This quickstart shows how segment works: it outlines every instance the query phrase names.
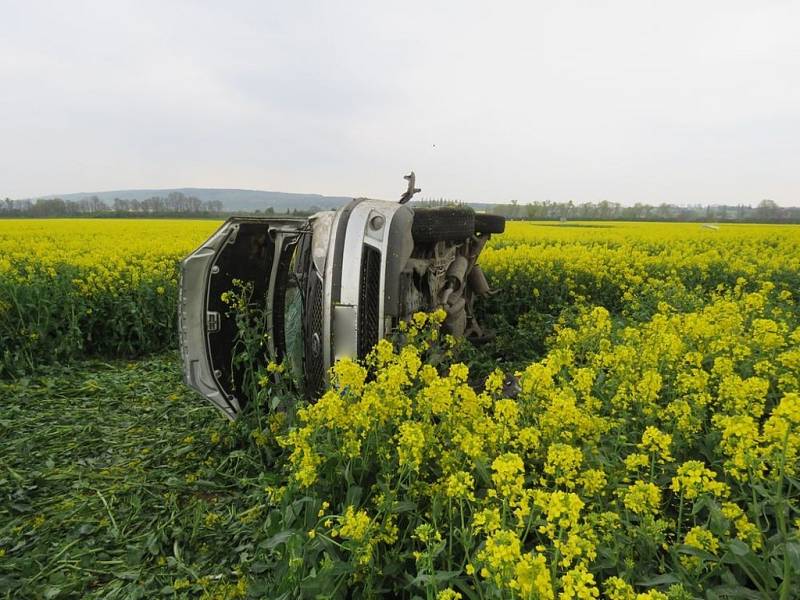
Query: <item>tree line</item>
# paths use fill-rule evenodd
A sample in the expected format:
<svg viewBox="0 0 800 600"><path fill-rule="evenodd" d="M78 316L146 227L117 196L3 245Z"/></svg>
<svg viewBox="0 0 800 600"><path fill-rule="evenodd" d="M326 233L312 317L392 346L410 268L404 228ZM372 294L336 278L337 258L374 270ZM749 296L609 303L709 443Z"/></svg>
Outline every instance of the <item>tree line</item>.
<svg viewBox="0 0 800 600"><path fill-rule="evenodd" d="M766 198L756 205L681 206L670 204L651 205L640 203L628 207L614 202L583 203L542 201L522 204L516 201L509 203L476 205L477 209L519 220L654 221L800 223L800 207L782 207ZM8 198L0 202L0 217L69 217L86 216L109 217L218 217L235 211L225 211L223 203L218 200L204 200L178 192L172 192L165 197L155 196L141 200L116 198L108 204L96 196L75 200L57 198L30 200L12 200ZM316 206L305 209L288 209L280 213L272 207L240 214L272 215L284 214L299 216L312 214L320 209ZM456 200L440 198L421 198L413 204L432 207L464 203Z"/></svg>
<svg viewBox="0 0 800 600"><path fill-rule="evenodd" d="M632 206L625 206L618 203L605 201L594 203L576 204L570 201L562 203L546 201L523 204L513 201L509 204L499 204L486 208L487 212L504 216L511 219L528 220L581 220L657 221L792 223L800 223L800 207L780 207L772 200L764 199L757 206L743 205L709 205L681 206L663 203L657 206L638 203Z"/></svg>
<svg viewBox="0 0 800 600"><path fill-rule="evenodd" d="M217 215L223 211L223 203L218 200L203 201L196 197L177 192L172 192L165 197L155 196L141 200L135 199L114 198L111 203L104 202L97 195L77 200L67 200L59 198L53 198L30 200L12 200L8 198L0 202L0 216L37 217L109 216L188 216Z"/></svg>

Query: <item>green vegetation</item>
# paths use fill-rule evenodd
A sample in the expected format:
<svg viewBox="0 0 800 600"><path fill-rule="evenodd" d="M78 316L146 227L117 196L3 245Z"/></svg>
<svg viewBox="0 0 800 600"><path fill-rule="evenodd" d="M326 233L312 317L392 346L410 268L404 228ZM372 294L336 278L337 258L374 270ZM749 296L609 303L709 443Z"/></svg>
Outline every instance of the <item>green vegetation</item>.
<svg viewBox="0 0 800 600"><path fill-rule="evenodd" d="M418 315L391 342L381 341L367 362L337 362L330 391L311 405L287 391L282 365L253 362L262 352L262 331L245 331L239 362L250 366L246 383L256 401L239 422L230 424L183 387L174 355L140 361L44 366L45 346L29 346L31 362L0 384L0 598L339 598L388 595L431 600L605 597L611 600L786 600L800 598L800 310L800 253L796 228L729 226L719 231L690 226L615 225L601 229L514 224L482 255L482 265L498 291L480 309L500 333L495 341L480 348L452 345L435 324L444 314ZM18 251L5 272L15 299L35 284L26 306L49 313L46 281L59 281L90 315L166 315L175 291L175 258L165 250L116 264L110 238L100 227L91 253L73 249L70 266L59 265L52 249L32 253L40 268ZM239 323L253 323L244 296L233 295ZM23 330L54 342L73 339L44 327ZM508 394L504 376L519 370L519 394ZM76 283L62 269L84 268Z"/></svg>
<svg viewBox="0 0 800 600"><path fill-rule="evenodd" d="M93 598L114 599L172 597L177 594L218 598L242 597L244 574L270 578L276 560L274 534L263 514L266 503L266 487L276 481L258 447L240 426L231 425L181 384L177 360L171 355L135 363L87 363L74 368L47 368L33 377L0 384L3 401L0 428L0 598ZM260 586L251 583L248 590L255 595Z"/></svg>

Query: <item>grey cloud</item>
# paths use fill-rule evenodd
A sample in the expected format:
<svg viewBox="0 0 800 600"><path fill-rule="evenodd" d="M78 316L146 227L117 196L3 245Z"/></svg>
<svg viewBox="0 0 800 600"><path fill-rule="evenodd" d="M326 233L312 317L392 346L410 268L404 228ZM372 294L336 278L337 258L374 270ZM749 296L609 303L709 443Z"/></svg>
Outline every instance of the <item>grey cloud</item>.
<svg viewBox="0 0 800 600"><path fill-rule="evenodd" d="M415 167L425 194L477 201L542 200L702 203L755 203L766 196L782 204L800 204L800 40L795 31L800 5L789 2L515 2L369 3L347 2L16 2L0 0L0 195L15 197L80 190L186 186L231 187L395 197L402 172Z"/></svg>

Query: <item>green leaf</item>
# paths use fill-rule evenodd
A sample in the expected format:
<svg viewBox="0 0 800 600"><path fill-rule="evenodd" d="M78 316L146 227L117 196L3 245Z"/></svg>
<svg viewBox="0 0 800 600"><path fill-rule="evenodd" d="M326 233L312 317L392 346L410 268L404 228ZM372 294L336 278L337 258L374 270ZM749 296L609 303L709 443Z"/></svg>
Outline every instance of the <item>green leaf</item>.
<svg viewBox="0 0 800 600"><path fill-rule="evenodd" d="M359 486L354 485L350 487L347 491L345 505L349 505L358 506L360 502L362 495L363 489Z"/></svg>
<svg viewBox="0 0 800 600"><path fill-rule="evenodd" d="M686 545L681 545L676 548L679 553L698 557L706 561L715 561L719 560L719 557L704 550L696 548L692 546Z"/></svg>
<svg viewBox="0 0 800 600"><path fill-rule="evenodd" d="M749 546L740 540L735 539L728 542L728 547L734 555L739 556L745 556L752 552Z"/></svg>
<svg viewBox="0 0 800 600"><path fill-rule="evenodd" d="M410 501L397 501L393 503L390 512L395 513L412 512L418 508L417 503Z"/></svg>
<svg viewBox="0 0 800 600"><path fill-rule="evenodd" d="M434 574L434 579L437 583L442 584L448 583L461 574L461 570L453 570L449 571L441 570L437 570Z"/></svg>
<svg viewBox="0 0 800 600"><path fill-rule="evenodd" d="M61 588L56 586L49 586L44 589L43 596L46 600L51 600L58 597L61 592Z"/></svg>
<svg viewBox="0 0 800 600"><path fill-rule="evenodd" d="M645 587L652 587L673 584L681 582L674 574L668 573L666 574L660 575L653 578L638 582L637 585Z"/></svg>
<svg viewBox="0 0 800 600"><path fill-rule="evenodd" d="M262 573L270 567L265 563L260 561L256 561L251 564L249 568L249 572L254 574L258 574Z"/></svg>
<svg viewBox="0 0 800 600"><path fill-rule="evenodd" d="M293 536L297 535L297 530L285 530L281 532L271 537L271 538L260 544L260 547L270 550L274 549L281 544L286 542Z"/></svg>
<svg viewBox="0 0 800 600"><path fill-rule="evenodd" d="M727 544L731 551L723 558L723 562L736 564L740 566L750 580L757 586L772 591L777 590L777 582L772 574L767 567L765 561L753 554L747 546L738 540L733 540Z"/></svg>
<svg viewBox="0 0 800 600"><path fill-rule="evenodd" d="M729 600L743 599L746 600L764 600L764 596L760 593L754 590L740 586L734 585L720 585L722 586L717 586L707 591L713 591L716 596Z"/></svg>
<svg viewBox="0 0 800 600"><path fill-rule="evenodd" d="M794 572L795 573L800 573L800 542L790 541L785 544L785 553L788 558Z"/></svg>

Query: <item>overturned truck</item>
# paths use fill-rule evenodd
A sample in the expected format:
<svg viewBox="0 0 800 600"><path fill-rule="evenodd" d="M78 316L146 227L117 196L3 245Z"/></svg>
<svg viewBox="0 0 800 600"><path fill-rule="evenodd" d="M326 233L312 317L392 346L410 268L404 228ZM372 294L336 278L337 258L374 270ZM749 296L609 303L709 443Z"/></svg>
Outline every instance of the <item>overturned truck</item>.
<svg viewBox="0 0 800 600"><path fill-rule="evenodd" d="M408 188L398 202L359 198L336 210L319 212L307 218L239 217L229 218L207 241L180 264L179 333L185 383L216 405L228 418L235 419L248 400L240 391L240 377L233 360L237 339L237 324L224 296L236 284L249 286L251 303L264 314L267 357L276 362L289 362L306 395L312 398L320 395L326 386L329 367L340 357L363 357L383 337L416 312L444 309L447 316L442 326L445 333L479 342L487 336L474 316L474 300L489 293L489 287L477 260L491 234L504 232L504 217L476 213L466 206L419 207L407 205L417 191L413 173L407 176Z"/></svg>

